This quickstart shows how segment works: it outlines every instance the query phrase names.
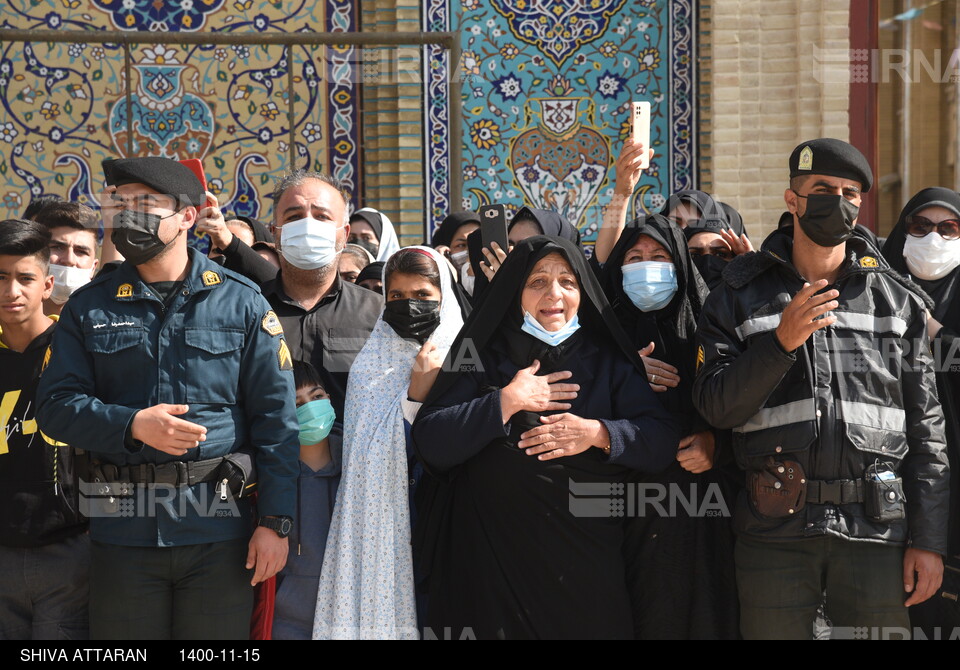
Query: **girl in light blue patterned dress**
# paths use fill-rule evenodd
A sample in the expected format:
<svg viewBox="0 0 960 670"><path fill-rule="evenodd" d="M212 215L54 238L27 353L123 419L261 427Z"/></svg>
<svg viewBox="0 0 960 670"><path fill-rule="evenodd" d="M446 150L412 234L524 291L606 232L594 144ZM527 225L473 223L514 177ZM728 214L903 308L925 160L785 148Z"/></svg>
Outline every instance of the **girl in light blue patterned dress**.
<svg viewBox="0 0 960 670"><path fill-rule="evenodd" d="M409 491L412 479L407 446L408 428L431 387L446 353L462 326L462 316L453 290L452 275L440 254L428 247L407 247L390 256L384 268L385 310L350 370L345 408L342 476L321 574L313 633L314 639L418 639L418 633L411 548L411 517Z"/></svg>

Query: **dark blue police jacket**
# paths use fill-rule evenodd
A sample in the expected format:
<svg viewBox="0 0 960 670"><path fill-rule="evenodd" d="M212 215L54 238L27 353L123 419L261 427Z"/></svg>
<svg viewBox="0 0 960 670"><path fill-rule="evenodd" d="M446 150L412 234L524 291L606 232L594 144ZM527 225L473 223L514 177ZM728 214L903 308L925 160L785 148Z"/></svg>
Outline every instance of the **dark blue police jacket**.
<svg viewBox="0 0 960 670"><path fill-rule="evenodd" d="M53 341L51 360L39 383L37 419L44 433L116 466L181 460L126 438L136 411L162 403L189 405L189 411L179 418L207 427L206 440L181 459L191 461L222 457L248 445L255 449L259 482L258 510L260 514L294 516L299 445L291 360L278 319L254 283L215 264L191 248L188 276L165 307L128 262L77 290L64 307ZM252 527L249 502L220 495L214 482L178 487L163 485L134 487L131 495L116 496L117 488L109 490L81 481L81 510L91 517L90 529L92 540L126 546L170 546L206 543L249 537Z"/></svg>

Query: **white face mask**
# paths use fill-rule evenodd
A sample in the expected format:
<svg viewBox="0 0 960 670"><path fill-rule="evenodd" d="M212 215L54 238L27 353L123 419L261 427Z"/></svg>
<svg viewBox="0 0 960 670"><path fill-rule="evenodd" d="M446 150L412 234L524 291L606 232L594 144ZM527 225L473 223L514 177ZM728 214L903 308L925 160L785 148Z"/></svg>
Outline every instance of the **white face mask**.
<svg viewBox="0 0 960 670"><path fill-rule="evenodd" d="M910 272L918 278L930 281L943 278L960 265L960 239L954 240L945 240L937 231L932 231L921 239L907 234L904 246L903 255Z"/></svg>
<svg viewBox="0 0 960 670"><path fill-rule="evenodd" d="M332 264L337 257L336 236L339 228L328 222L321 222L309 217L286 223L281 226L280 251L286 261L302 270L316 270Z"/></svg>
<svg viewBox="0 0 960 670"><path fill-rule="evenodd" d="M468 294L472 296L474 291L475 281L475 276L467 274L470 267L469 263L465 263L460 269L460 276L461 284Z"/></svg>
<svg viewBox="0 0 960 670"><path fill-rule="evenodd" d="M465 250L463 251L451 254L450 260L456 269L460 270L467 263L468 259L468 251Z"/></svg>
<svg viewBox="0 0 960 670"><path fill-rule="evenodd" d="M49 268L49 272L54 278L54 284L52 293L50 299L57 304L64 304L74 291L79 288L90 282L92 278L93 270L50 264Z"/></svg>

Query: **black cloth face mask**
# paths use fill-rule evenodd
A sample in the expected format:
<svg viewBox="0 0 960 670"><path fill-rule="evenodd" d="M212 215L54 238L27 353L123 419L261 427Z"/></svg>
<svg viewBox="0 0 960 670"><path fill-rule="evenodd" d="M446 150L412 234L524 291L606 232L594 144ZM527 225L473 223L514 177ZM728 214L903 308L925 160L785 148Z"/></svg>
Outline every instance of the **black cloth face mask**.
<svg viewBox="0 0 960 670"><path fill-rule="evenodd" d="M842 196L833 194L812 194L808 196L803 196L797 193L798 197L807 198L806 210L803 216L798 217L799 224L805 235L813 242L819 246L826 247L835 247L844 242L852 236L859 208Z"/></svg>
<svg viewBox="0 0 960 670"><path fill-rule="evenodd" d="M717 256L710 254L704 254L702 255L692 255L692 261L711 291L718 286L722 281L722 273L729 262Z"/></svg>
<svg viewBox="0 0 960 670"><path fill-rule="evenodd" d="M376 260L379 250L379 244L380 243L364 239L360 239L349 243L362 247Z"/></svg>
<svg viewBox="0 0 960 670"><path fill-rule="evenodd" d="M440 301L406 299L389 301L385 305L383 319L402 339L414 339L422 345L436 329L440 322Z"/></svg>
<svg viewBox="0 0 960 670"><path fill-rule="evenodd" d="M170 243L164 243L159 236L159 227L163 217L153 214L133 210L123 209L114 220L114 228L111 234L111 239L119 252L134 265L140 265L150 261L176 240L176 236Z"/></svg>

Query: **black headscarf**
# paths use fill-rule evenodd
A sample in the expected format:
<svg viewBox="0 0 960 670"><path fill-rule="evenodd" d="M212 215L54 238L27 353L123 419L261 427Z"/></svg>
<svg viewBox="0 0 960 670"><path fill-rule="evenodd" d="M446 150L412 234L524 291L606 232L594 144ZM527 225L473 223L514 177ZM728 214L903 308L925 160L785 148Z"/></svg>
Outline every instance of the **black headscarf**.
<svg viewBox="0 0 960 670"><path fill-rule="evenodd" d="M921 190L909 200L901 212L898 221L883 246L882 253L885 259L893 269L913 279L936 303L933 315L938 321L956 331L960 331L960 301L957 296L960 285L960 268L956 269L947 276L937 280L929 281L916 277L911 274L904 258L903 251L906 239L906 218L927 207L940 206L951 210L960 216L960 194L949 189L940 187L932 187Z"/></svg>
<svg viewBox="0 0 960 670"><path fill-rule="evenodd" d="M722 284L722 273L726 266L728 261L709 254L705 254L692 258L694 264L710 291ZM718 234L722 230L730 230L736 234L736 230L728 220L715 219L699 219L692 222L682 230L685 240L688 244L697 234L708 232Z"/></svg>
<svg viewBox="0 0 960 670"><path fill-rule="evenodd" d="M702 191L694 189L676 191L668 199L659 213L666 217L675 208L681 204L693 204L698 210L700 214L700 218L709 219L721 219L726 220L726 215L720 205L708 194Z"/></svg>
<svg viewBox="0 0 960 670"><path fill-rule="evenodd" d="M350 217L349 222L351 223L357 220L362 220L369 224L373 231L378 241L382 241L383 227L382 219L379 212L370 208L366 208L355 211Z"/></svg>
<svg viewBox="0 0 960 670"><path fill-rule="evenodd" d="M431 242L431 247L445 246L449 247L457 230L465 224L473 222L479 224L480 220L477 212L468 211L464 212L455 212L448 215L433 234Z"/></svg>
<svg viewBox="0 0 960 670"><path fill-rule="evenodd" d="M362 269L358 275L356 281L358 285L363 281L372 279L383 280L383 270L386 263L382 261L376 261L369 264Z"/></svg>
<svg viewBox="0 0 960 670"><path fill-rule="evenodd" d="M460 372L452 366L452 361L465 358L460 355L467 341L475 352L483 351L497 337L503 337L511 361L521 367L527 367L536 359L541 361L541 372L553 372L585 338L597 346L619 349L627 360L643 373L643 365L635 349L621 328L598 282L589 268L580 248L568 240L555 237L535 236L524 240L511 251L489 285L485 299L475 307L449 351L448 357L425 403L429 405L452 386ZM523 316L520 306L520 298L526 279L538 260L551 253L559 253L569 262L580 285L579 330L560 346L552 347L521 331Z"/></svg>
<svg viewBox="0 0 960 670"><path fill-rule="evenodd" d="M696 353L695 338L697 323L703 303L709 291L689 256L684 231L663 216L656 214L634 220L623 231L604 266L603 287L615 315L636 349L640 349L654 341L655 347L652 357L669 363L678 368L681 384L676 395L679 407L686 418L692 418L691 388L696 372ZM647 235L663 246L671 255L677 274L678 290L669 304L658 311L643 312L635 306L623 289L622 265L627 252L635 245L641 235Z"/></svg>
<svg viewBox="0 0 960 670"><path fill-rule="evenodd" d="M735 208L728 204L723 202L718 202L732 231L739 236L747 233L742 217L738 211Z"/></svg>
<svg viewBox="0 0 960 670"><path fill-rule="evenodd" d="M567 218L555 211L528 207L524 206L518 210L511 220L508 226L508 232L518 222L524 220L533 220L539 225L542 235L550 237L558 237L572 242L579 247L581 246L581 235L579 229L569 222Z"/></svg>
<svg viewBox="0 0 960 670"><path fill-rule="evenodd" d="M554 211L526 207L522 207L511 220L508 226L508 230L517 222L523 220L532 220L536 222L545 236L563 239L572 243L582 250L580 231L568 221L565 217ZM489 283L479 264L485 260L482 250L482 236L479 229L469 235L467 239L468 257L475 276L474 290L472 296L472 302L475 308L486 294Z"/></svg>
<svg viewBox="0 0 960 670"><path fill-rule="evenodd" d="M242 221L251 227L254 237L254 244L264 242L274 244L275 240L273 235L265 225L256 219L247 216L239 215L232 218Z"/></svg>

